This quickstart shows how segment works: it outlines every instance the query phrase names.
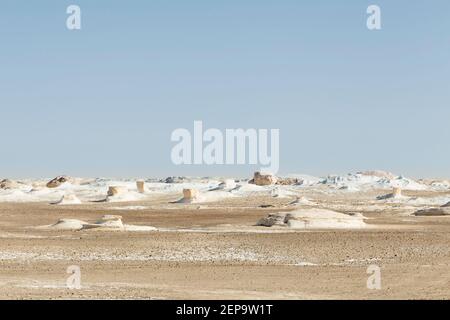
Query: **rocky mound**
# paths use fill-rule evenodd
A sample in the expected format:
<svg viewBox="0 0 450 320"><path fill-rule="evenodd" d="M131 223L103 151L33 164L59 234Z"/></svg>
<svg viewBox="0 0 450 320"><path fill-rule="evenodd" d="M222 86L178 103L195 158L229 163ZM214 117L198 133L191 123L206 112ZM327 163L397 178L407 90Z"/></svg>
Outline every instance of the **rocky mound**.
<svg viewBox="0 0 450 320"><path fill-rule="evenodd" d="M100 220L95 223L88 223L84 221L75 219L61 219L56 223L52 225L48 226L38 227L41 228L57 230L74 230L72 231L94 229L116 231L154 231L158 229L150 226L139 226L123 224L122 220L122 216L114 215L104 215Z"/></svg>
<svg viewBox="0 0 450 320"><path fill-rule="evenodd" d="M98 202L130 202L145 199L145 195L144 194L140 192L136 192L135 190L131 191L126 187L122 186L110 186L108 189L107 195L105 199L97 201Z"/></svg>
<svg viewBox="0 0 450 320"><path fill-rule="evenodd" d="M304 197L303 196L299 197L297 196L295 200L292 201L287 204L289 206L306 205L314 205L315 203Z"/></svg>
<svg viewBox="0 0 450 320"><path fill-rule="evenodd" d="M275 214L270 214L266 217L263 218L258 221L256 225L259 226L271 227L274 226L286 226L285 218L286 214L282 213L277 213Z"/></svg>
<svg viewBox="0 0 450 320"><path fill-rule="evenodd" d="M175 202L176 203L194 203L199 201L200 199L200 192L196 189L189 188L187 189L183 189L183 198Z"/></svg>
<svg viewBox="0 0 450 320"><path fill-rule="evenodd" d="M70 183L74 180L70 177L66 176L59 176L51 180L46 184L47 188L56 188L60 186L65 183Z"/></svg>
<svg viewBox="0 0 450 320"><path fill-rule="evenodd" d="M66 194L58 201L51 204L60 205L65 205L80 204L82 203L80 199L74 194Z"/></svg>
<svg viewBox="0 0 450 320"><path fill-rule="evenodd" d="M50 228L48 229L65 230L79 230L83 229L83 226L88 224L88 223L81 220L73 219L62 219L58 220L55 224L48 226L43 226Z"/></svg>
<svg viewBox="0 0 450 320"><path fill-rule="evenodd" d="M211 189L209 191L225 190L230 191L236 188L237 186L235 180L231 179L227 179L223 181L218 185L218 186Z"/></svg>
<svg viewBox="0 0 450 320"><path fill-rule="evenodd" d="M222 190L230 190L235 188L236 187L236 183L235 180L231 179L227 179L225 180L219 184L218 188Z"/></svg>
<svg viewBox="0 0 450 320"><path fill-rule="evenodd" d="M280 185L299 185L303 183L303 180L295 178L283 178L277 177L277 180L275 184Z"/></svg>
<svg viewBox="0 0 450 320"><path fill-rule="evenodd" d="M124 226L122 220L122 216L116 215L104 215L103 217L94 224L89 224L84 226L84 229L100 228L109 229L124 230Z"/></svg>
<svg viewBox="0 0 450 320"><path fill-rule="evenodd" d="M160 180L160 182L167 183L183 183L185 179L184 177L179 177L171 176L173 177L168 177L165 179L164 180Z"/></svg>
<svg viewBox="0 0 450 320"><path fill-rule="evenodd" d="M259 172L255 172L254 175L253 179L248 182L248 183L253 184L260 186L264 186L271 185L275 184L277 181L277 177L271 174L262 174Z"/></svg>
<svg viewBox="0 0 450 320"><path fill-rule="evenodd" d="M116 196L118 196L126 194L128 191L129 190L125 187L119 186L110 186L108 189L107 196L111 197Z"/></svg>
<svg viewBox="0 0 450 320"><path fill-rule="evenodd" d="M398 187L394 187L393 190L393 192L385 195L379 196L378 195L377 200L395 199L402 198L402 189Z"/></svg>
<svg viewBox="0 0 450 320"><path fill-rule="evenodd" d="M419 210L415 212L414 213L415 216L450 216L450 207L442 207L438 208L430 208Z"/></svg>
<svg viewBox="0 0 450 320"><path fill-rule="evenodd" d="M355 229L366 228L367 226L364 221L364 217L360 214L355 214L351 215L323 209L299 209L288 213L284 213L270 214L269 216L258 221L256 225L269 227L274 226L281 226L296 229Z"/></svg>
<svg viewBox="0 0 450 320"><path fill-rule="evenodd" d="M6 190L17 189L21 187L22 185L22 184L12 180L6 179L4 179L0 181L0 189Z"/></svg>

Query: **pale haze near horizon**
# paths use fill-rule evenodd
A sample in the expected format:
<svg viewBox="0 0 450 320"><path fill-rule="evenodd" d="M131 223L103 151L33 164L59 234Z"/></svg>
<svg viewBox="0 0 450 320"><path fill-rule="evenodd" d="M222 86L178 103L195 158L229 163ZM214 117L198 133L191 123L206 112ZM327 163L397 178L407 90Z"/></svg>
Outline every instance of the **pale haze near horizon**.
<svg viewBox="0 0 450 320"><path fill-rule="evenodd" d="M280 174L299 173L322 175L373 169L382 169L414 177L450 177L449 119L450 77L450 2L444 0L411 2L407 1L261 1L132 1L43 1L31 3L20 1L2 1L0 12L0 105L2 124L0 178L51 177L60 174L77 176L142 177L178 175L250 176L259 166L174 166L170 158L172 131L178 128L193 130L193 120L202 120L205 127L223 129L231 128L280 129ZM82 12L82 31L69 31L66 27L66 7L72 4L80 5ZM366 26L366 8L373 3L382 9L382 31L369 31Z"/></svg>

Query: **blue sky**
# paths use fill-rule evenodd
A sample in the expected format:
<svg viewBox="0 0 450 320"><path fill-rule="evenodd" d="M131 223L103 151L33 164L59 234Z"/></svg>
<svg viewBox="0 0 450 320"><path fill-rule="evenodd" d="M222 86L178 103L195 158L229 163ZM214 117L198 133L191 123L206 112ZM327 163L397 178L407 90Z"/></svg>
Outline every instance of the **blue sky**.
<svg viewBox="0 0 450 320"><path fill-rule="evenodd" d="M213 1L203 0L127 1L45 0L39 1L3 0L0 5L0 93L1 137L0 177L38 177L65 174L77 176L107 176L228 175L249 176L254 166L174 166L170 158L171 147L170 134L176 128L192 129L194 120L202 120L205 127L225 128L280 128L280 173L308 173L318 175L373 169L383 169L416 177L450 177L450 106L450 4L449 0L421 1L354 1L244 0ZM66 27L66 7L71 4L80 5L82 12L82 31L69 31ZM380 5L382 12L382 31L369 31L366 27L366 7L371 4Z"/></svg>

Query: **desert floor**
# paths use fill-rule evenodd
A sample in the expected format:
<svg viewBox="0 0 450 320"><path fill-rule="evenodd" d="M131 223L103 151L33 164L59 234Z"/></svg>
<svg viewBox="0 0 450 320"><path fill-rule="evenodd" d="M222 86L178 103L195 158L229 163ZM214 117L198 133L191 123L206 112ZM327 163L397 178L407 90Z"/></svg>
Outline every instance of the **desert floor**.
<svg viewBox="0 0 450 320"><path fill-rule="evenodd" d="M293 231L254 226L256 221L269 213L292 209L284 207L281 199L235 199L205 205L167 204L171 199L163 198L149 202L56 206L45 203L0 203L0 298L5 299L347 299L450 299L450 217L417 217L396 213L396 205L378 211L361 210L372 228L361 230L333 230ZM94 230L72 231L42 230L34 227L54 223L61 218L72 218L94 221L104 214L121 214L125 223L155 226L159 231L146 232L98 231ZM367 267L374 264L381 268L382 290L369 290L366 285L368 277ZM81 271L81 289L71 289L66 286L67 268L72 265L79 266ZM147 206L139 210L129 210L130 205ZM257 208L261 203L274 205L269 208Z"/></svg>

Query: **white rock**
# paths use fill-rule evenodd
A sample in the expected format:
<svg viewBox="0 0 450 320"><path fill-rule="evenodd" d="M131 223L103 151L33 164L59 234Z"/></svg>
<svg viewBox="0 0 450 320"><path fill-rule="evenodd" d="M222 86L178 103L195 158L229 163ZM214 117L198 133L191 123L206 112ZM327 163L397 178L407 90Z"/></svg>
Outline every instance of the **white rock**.
<svg viewBox="0 0 450 320"><path fill-rule="evenodd" d="M145 191L145 182L141 180L140 180L136 181L136 183L137 189L139 193L144 193Z"/></svg>
<svg viewBox="0 0 450 320"><path fill-rule="evenodd" d="M66 194L62 196L62 198L58 201L51 204L60 205L65 205L80 204L82 203L80 199L79 200L75 194Z"/></svg>
<svg viewBox="0 0 450 320"><path fill-rule="evenodd" d="M118 186L110 186L107 193L108 196L113 196L122 195L128 192L128 189L126 187Z"/></svg>
<svg viewBox="0 0 450 320"><path fill-rule="evenodd" d="M272 185L276 183L277 182L277 178L274 175L270 174L262 174L259 172L255 172L254 175L253 182L255 185L262 186Z"/></svg>
<svg viewBox="0 0 450 320"><path fill-rule="evenodd" d="M295 229L359 229L368 227L364 221L364 217L360 214L355 214L351 215L324 209L297 209L297 210L287 213L270 214L269 216L258 221L257 225L270 226L277 225Z"/></svg>

